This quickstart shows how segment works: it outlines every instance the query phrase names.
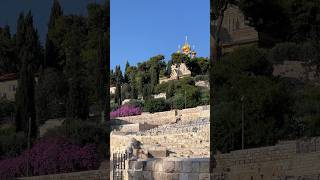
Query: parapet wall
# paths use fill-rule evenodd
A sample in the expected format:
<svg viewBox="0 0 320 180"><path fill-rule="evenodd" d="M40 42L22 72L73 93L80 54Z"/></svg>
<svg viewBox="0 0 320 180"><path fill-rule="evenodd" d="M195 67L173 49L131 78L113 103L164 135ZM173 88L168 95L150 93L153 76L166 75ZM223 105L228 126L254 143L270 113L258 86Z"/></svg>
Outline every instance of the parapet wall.
<svg viewBox="0 0 320 180"><path fill-rule="evenodd" d="M38 176L29 177L17 178L19 180L74 180L79 179L98 180L109 180L110 178L109 170L105 169L101 170L98 170L86 171L69 173L57 174L48 175Z"/></svg>
<svg viewBox="0 0 320 180"><path fill-rule="evenodd" d="M215 169L216 173L223 173L230 179L274 179L280 177L296 177L319 174L320 176L320 138L312 138L310 139L281 142L274 146L234 151L227 154L220 154L216 155L217 165Z"/></svg>
<svg viewBox="0 0 320 180"><path fill-rule="evenodd" d="M175 123L176 119L176 114L175 110L171 110L171 111L160 112L154 113L144 113L140 115L137 116L119 117L117 119L131 123L135 124L136 123L145 123L153 125L162 125L166 124ZM201 118L209 118L210 116L210 106L197 106L199 107L185 109L181 110L177 110L177 114L179 115L180 113L181 117L181 121L192 121Z"/></svg>
<svg viewBox="0 0 320 180"><path fill-rule="evenodd" d="M209 168L209 158L197 159L186 159L170 158L165 159L152 159L141 161L127 161L128 169L125 170L124 180L168 180L189 179L206 180L210 179Z"/></svg>

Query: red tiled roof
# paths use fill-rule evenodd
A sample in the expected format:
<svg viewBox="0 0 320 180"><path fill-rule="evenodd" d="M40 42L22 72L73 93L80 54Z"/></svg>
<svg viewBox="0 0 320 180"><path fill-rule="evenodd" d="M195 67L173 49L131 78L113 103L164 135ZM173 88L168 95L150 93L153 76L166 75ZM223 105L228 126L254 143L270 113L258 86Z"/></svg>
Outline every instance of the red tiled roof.
<svg viewBox="0 0 320 180"><path fill-rule="evenodd" d="M5 74L0 76L0 82L6 81L15 80L17 79L17 75L15 73L11 73L9 74Z"/></svg>

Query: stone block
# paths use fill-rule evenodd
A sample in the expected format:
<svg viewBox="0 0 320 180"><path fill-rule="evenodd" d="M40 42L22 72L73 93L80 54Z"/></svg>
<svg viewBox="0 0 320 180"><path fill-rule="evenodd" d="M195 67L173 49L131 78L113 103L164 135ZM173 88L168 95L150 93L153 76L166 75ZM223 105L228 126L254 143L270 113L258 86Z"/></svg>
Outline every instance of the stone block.
<svg viewBox="0 0 320 180"><path fill-rule="evenodd" d="M199 180L210 180L210 173L200 173L199 176Z"/></svg>
<svg viewBox="0 0 320 180"><path fill-rule="evenodd" d="M177 173L163 173L163 180L179 180L179 174Z"/></svg>
<svg viewBox="0 0 320 180"><path fill-rule="evenodd" d="M198 173L199 172L200 162L192 162L192 172Z"/></svg>
<svg viewBox="0 0 320 180"><path fill-rule="evenodd" d="M161 161L156 161L154 167L155 172L162 172L163 170L163 162Z"/></svg>
<svg viewBox="0 0 320 180"><path fill-rule="evenodd" d="M143 178L144 180L148 180L151 179L149 180L153 179L152 176L152 172L150 171L144 171L143 174Z"/></svg>
<svg viewBox="0 0 320 180"><path fill-rule="evenodd" d="M199 180L199 174L197 173L188 173L188 180Z"/></svg>
<svg viewBox="0 0 320 180"><path fill-rule="evenodd" d="M182 162L180 161L175 161L174 164L175 168L175 172L182 172Z"/></svg>
<svg viewBox="0 0 320 180"><path fill-rule="evenodd" d="M168 153L166 149L151 149L153 150L148 150L149 155L154 158L156 158L167 157L168 155Z"/></svg>
<svg viewBox="0 0 320 180"><path fill-rule="evenodd" d="M155 167L154 168L155 162L156 161L146 161L146 165L144 169L146 171L154 171Z"/></svg>
<svg viewBox="0 0 320 180"><path fill-rule="evenodd" d="M152 173L152 180L164 180L164 176L162 172L156 172Z"/></svg>
<svg viewBox="0 0 320 180"><path fill-rule="evenodd" d="M200 162L200 172L203 173L209 173L210 166L209 162Z"/></svg>
<svg viewBox="0 0 320 180"><path fill-rule="evenodd" d="M192 161L183 161L182 164L182 172L187 173L193 172L192 171Z"/></svg>
<svg viewBox="0 0 320 180"><path fill-rule="evenodd" d="M133 164L133 169L138 170L143 170L144 167L146 162L144 161L134 161Z"/></svg>
<svg viewBox="0 0 320 180"><path fill-rule="evenodd" d="M171 173L175 172L175 163L172 161L163 161L163 171L167 173Z"/></svg>
<svg viewBox="0 0 320 180"><path fill-rule="evenodd" d="M136 171L133 173L133 177L135 180L142 179L143 179L143 171Z"/></svg>
<svg viewBox="0 0 320 180"><path fill-rule="evenodd" d="M181 173L179 176L179 180L188 180L188 173Z"/></svg>

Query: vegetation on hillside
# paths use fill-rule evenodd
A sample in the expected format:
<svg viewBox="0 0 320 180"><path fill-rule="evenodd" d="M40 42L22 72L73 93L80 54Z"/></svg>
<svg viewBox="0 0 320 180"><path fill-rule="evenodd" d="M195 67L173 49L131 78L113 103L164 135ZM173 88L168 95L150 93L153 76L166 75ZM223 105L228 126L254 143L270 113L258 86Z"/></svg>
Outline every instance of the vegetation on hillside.
<svg viewBox="0 0 320 180"><path fill-rule="evenodd" d="M102 129L98 126L107 126L101 121L102 117L97 120L89 120L89 107L98 107L96 114L109 117L106 110L109 104L105 102L108 90L106 84L108 80L109 70L102 54L103 49L107 49L107 25L108 21L106 16L108 8L103 5L91 3L87 5L87 15L65 15L58 0L54 0L49 19L47 36L43 47L40 42L38 32L35 27L31 10L26 14L20 13L17 23L17 32L11 35L9 26L0 27L0 75L8 73L16 73L18 78L18 87L14 103L1 99L0 104L1 121L5 116L14 115L15 123L0 127L0 165L4 171L0 172L0 177L25 175L26 162L20 167L26 151L28 139L29 124L31 128L31 150L44 159L35 159L28 162L34 169L33 175L51 173L46 170L41 170L36 163L51 163L49 157L57 157L64 154L57 154L56 150L68 151L67 147L59 150L59 144L46 154L34 144L39 138L39 127L49 119L56 118L65 118L63 126L53 130L55 132L48 133L46 143L50 144L52 135L67 138L66 142L76 142L80 154L85 155L87 144L93 144L88 152L96 164L82 167L81 163L90 160L83 158L75 161L65 167L61 163L54 166L60 170L55 172L66 172L96 168L98 164L96 162L98 155L97 149L103 153L100 159L107 158L108 150L105 144L109 137L108 129ZM16 168L17 171L9 171L8 168ZM47 165L42 168L52 168ZM12 163L5 165L8 161ZM38 167L39 172L35 171Z"/></svg>
<svg viewBox="0 0 320 180"><path fill-rule="evenodd" d="M139 63L135 66L131 66L127 61L124 74L118 65L115 69L110 71L110 78L111 86L116 87L115 93L111 98L111 103L113 107L120 106L124 99L138 99L142 96L144 107L144 111L153 112L165 111L172 109L180 109L192 107L209 103L209 94L208 89L195 86L195 80L208 80L209 62L207 58L200 57L192 58L180 53L173 53L170 60L167 63L163 55L159 55L152 57L147 61ZM188 68L191 72L191 77L182 78L178 80L174 80L159 84L160 77L170 77L171 73L171 64L179 64L185 62ZM153 98L153 94L166 93L166 100L158 100Z"/></svg>

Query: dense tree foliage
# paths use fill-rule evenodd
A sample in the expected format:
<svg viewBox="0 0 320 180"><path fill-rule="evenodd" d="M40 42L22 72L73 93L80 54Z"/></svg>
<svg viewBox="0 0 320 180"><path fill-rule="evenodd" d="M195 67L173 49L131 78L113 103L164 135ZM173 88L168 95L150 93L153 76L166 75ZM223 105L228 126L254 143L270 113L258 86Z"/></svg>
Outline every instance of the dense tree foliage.
<svg viewBox="0 0 320 180"><path fill-rule="evenodd" d="M17 156L25 149L26 140L19 137L21 136L26 138L29 124L29 118L31 118L31 133L32 141L38 136L38 131L37 126L52 118L68 117L64 125L66 127L60 135L65 135L66 131L71 138L74 133L70 130L71 125L81 120L88 120L89 110L91 106L97 106L102 120L109 116L109 113L105 113L107 106L106 101L108 89L107 84L109 72L106 59L109 55L102 55L110 52L105 52L108 48L108 41L107 31L109 31L107 21L110 15L106 15L107 7L97 4L88 4L87 9L88 12L86 16L74 15L64 15L58 0L54 0L49 19L48 20L48 30L43 49L40 43L37 31L33 25L33 18L30 11L27 15L20 13L17 22L17 32L11 36L9 26L0 27L0 75L7 73L17 73L18 79L18 87L16 95L15 102L0 101L2 105L1 112L1 119L5 116L10 116L14 111L16 123L13 129L17 134L0 134L0 140L9 139L3 142L0 147L1 155L10 156ZM101 134L101 139L108 140L108 133ZM89 139L84 143L92 143L94 139ZM91 128L93 133L98 128ZM13 141L22 141L19 143L13 143ZM103 143L100 140L99 146ZM104 152L108 152L105 147Z"/></svg>
<svg viewBox="0 0 320 180"><path fill-rule="evenodd" d="M217 149L224 152L241 148L241 134L242 102L244 106L245 122L244 121L245 130L245 138L244 142L246 148L271 145L275 144L279 140L296 138L304 136L314 136L318 135L317 130L319 127L319 120L317 101L319 104L319 93L316 92L320 88L312 82L301 80L294 80L273 76L272 61L274 50L267 51L256 47L248 47L244 48L240 48L229 54L223 57L222 61L213 67L215 73L212 79L215 86L214 101L213 107L215 112L212 115L214 119L214 139ZM293 54L288 53L283 55L287 58ZM308 54L308 52L301 53L300 56ZM300 49L303 45L295 45ZM244 101L240 100L243 96Z"/></svg>
<svg viewBox="0 0 320 180"><path fill-rule="evenodd" d="M207 75L209 68L209 59L201 57L191 58L183 54L179 53L173 53L170 60L169 59L166 63L164 55L159 55L152 57L148 60L137 64L137 66L131 66L127 61L125 68L125 73L120 75L118 72L121 71L119 66L116 67L115 71L111 70L110 74L110 78L111 86L115 87L119 86L117 79L122 79L121 86L121 99L136 99L140 96L145 100L152 99L152 95L158 93L167 92L167 98L171 98L176 91L173 91L181 86L174 86L169 83L170 88L167 90L164 85L159 85L160 79L162 77L170 77L171 73L171 66L173 63L178 65L181 63L185 63L188 68L192 72L192 76L203 75ZM195 89L194 84L189 87L188 92ZM119 93L117 89L116 91L115 98L119 97ZM190 107L194 106L198 103L191 103ZM183 98L185 93L181 91ZM197 97L195 100L198 101ZM189 98L194 98L190 96ZM119 101L115 99L118 103ZM178 106L181 108L183 106Z"/></svg>
<svg viewBox="0 0 320 180"><path fill-rule="evenodd" d="M15 42L10 32L10 29L8 25L7 25L3 28L0 27L0 73L0 74L13 73L17 73L18 71L19 65L18 58L16 53Z"/></svg>
<svg viewBox="0 0 320 180"><path fill-rule="evenodd" d="M272 0L239 0L239 6L242 11L249 21L249 24L254 27L259 33L260 45L266 47L270 47L276 44L276 43L290 41L299 42L311 39L319 39L320 37L319 31L320 25L320 21L319 17L320 13L320 6L318 2L313 0L308 0L304 1L300 0L290 0L286 1Z"/></svg>

